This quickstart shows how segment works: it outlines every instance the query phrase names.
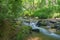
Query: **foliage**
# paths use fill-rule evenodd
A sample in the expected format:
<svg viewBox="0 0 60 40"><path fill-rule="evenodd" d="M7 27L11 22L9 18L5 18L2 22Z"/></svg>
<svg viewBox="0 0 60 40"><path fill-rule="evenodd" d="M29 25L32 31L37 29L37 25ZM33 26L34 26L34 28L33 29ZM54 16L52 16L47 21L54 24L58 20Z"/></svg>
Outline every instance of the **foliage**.
<svg viewBox="0 0 60 40"><path fill-rule="evenodd" d="M21 3L23 2L21 0L0 0L0 35L1 37L0 37L0 40L10 40L8 36L11 34L10 32L13 31L12 29L14 28L15 25L15 21L14 21L15 19L18 18L20 15L19 14L20 14L22 9L21 9ZM14 31L16 31L14 30ZM11 31L10 31L11 30Z"/></svg>
<svg viewBox="0 0 60 40"><path fill-rule="evenodd" d="M52 13L53 13L53 11L51 7L47 8L43 8L34 12L34 15L39 17L40 18L44 18L42 19L49 18L50 18Z"/></svg>
<svg viewBox="0 0 60 40"><path fill-rule="evenodd" d="M60 5L60 0L58 0L58 5Z"/></svg>
<svg viewBox="0 0 60 40"><path fill-rule="evenodd" d="M32 0L34 1L25 0L27 1L23 0L23 4L22 2L23 8L26 9L22 11L24 12L23 15L32 17L36 17L36 16L43 19L48 18L55 18L51 15L55 15L55 12L56 13L60 13L59 9L60 11L60 3L59 5L60 1L58 0L56 1L52 0L54 1L50 0L45 1L47 0ZM28 13L26 13L27 10ZM27 4L26 5L26 3L27 3ZM53 3L54 3L54 4L53 5ZM25 15L26 14L28 15ZM32 14L32 15L31 16L31 14ZM55 16L55 17L56 17L57 16ZM60 14L59 14L59 15L60 15Z"/></svg>
<svg viewBox="0 0 60 40"><path fill-rule="evenodd" d="M20 30L17 36L17 40L25 40L26 37L29 36L31 27L27 26L22 26L20 29Z"/></svg>
<svg viewBox="0 0 60 40"><path fill-rule="evenodd" d="M0 11L1 9L0 13L0 15L1 13L0 18L4 18L2 19L6 18L10 18L11 16L11 18L15 17L16 18L21 9L21 1L17 0L3 0L5 1L1 0L0 3L1 1L0 6Z"/></svg>

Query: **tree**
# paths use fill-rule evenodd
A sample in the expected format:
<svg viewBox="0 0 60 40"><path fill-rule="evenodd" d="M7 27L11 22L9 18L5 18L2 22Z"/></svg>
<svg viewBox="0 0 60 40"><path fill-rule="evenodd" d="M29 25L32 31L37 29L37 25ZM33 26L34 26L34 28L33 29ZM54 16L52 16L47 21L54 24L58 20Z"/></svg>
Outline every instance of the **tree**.
<svg viewBox="0 0 60 40"><path fill-rule="evenodd" d="M16 23L13 23L13 19L14 21L17 17L18 19L18 17L21 12L21 5L22 1L20 0L0 0L0 11L1 9L0 14L0 40L10 40L9 36L11 37L12 35L11 36L10 35L13 30L11 30L15 27L13 25Z"/></svg>

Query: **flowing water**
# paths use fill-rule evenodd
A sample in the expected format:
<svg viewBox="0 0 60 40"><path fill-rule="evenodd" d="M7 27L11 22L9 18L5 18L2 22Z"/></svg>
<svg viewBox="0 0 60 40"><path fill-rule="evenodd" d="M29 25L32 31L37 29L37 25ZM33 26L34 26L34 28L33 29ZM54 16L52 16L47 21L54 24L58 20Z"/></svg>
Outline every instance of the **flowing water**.
<svg viewBox="0 0 60 40"><path fill-rule="evenodd" d="M36 22L29 22L31 23L24 22L25 19L20 18L23 22L23 24L29 26L33 28L31 29L39 29L39 31L45 35L53 37L58 39L59 40L60 40L60 35L56 34L53 32L49 31L46 29L41 27L37 27L36 24Z"/></svg>
<svg viewBox="0 0 60 40"><path fill-rule="evenodd" d="M39 29L41 33L42 33L49 36L60 39L60 35L59 35L47 30L47 29L41 27L37 27L36 24L37 23L31 22L29 23L23 22L24 24L29 26L33 28L31 29Z"/></svg>

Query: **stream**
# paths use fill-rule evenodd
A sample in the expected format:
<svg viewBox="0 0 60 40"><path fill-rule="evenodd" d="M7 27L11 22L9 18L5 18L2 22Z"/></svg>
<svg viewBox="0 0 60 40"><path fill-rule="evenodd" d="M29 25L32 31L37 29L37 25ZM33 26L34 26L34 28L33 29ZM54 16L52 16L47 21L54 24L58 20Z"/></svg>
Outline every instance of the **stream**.
<svg viewBox="0 0 60 40"><path fill-rule="evenodd" d="M23 22L23 24L29 26L33 28L31 29L39 29L40 32L45 35L53 37L58 39L59 40L60 40L60 35L57 34L46 29L41 27L36 26L36 22L32 22L28 23L24 21L25 19L20 18Z"/></svg>
<svg viewBox="0 0 60 40"><path fill-rule="evenodd" d="M60 35L56 34L53 32L49 31L46 29L41 27L37 27L36 24L37 23L31 22L29 23L31 24L24 22L22 22L26 25L32 27L32 29L39 29L39 31L45 35L49 36L60 39Z"/></svg>

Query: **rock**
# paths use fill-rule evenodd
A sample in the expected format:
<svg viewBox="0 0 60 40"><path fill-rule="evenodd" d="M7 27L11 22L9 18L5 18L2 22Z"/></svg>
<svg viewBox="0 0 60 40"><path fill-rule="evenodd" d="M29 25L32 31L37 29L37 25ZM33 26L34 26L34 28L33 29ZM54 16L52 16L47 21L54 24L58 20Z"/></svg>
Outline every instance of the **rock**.
<svg viewBox="0 0 60 40"><path fill-rule="evenodd" d="M26 15L25 17L22 18L27 19Z"/></svg>
<svg viewBox="0 0 60 40"><path fill-rule="evenodd" d="M40 32L39 29L32 29L32 31L36 32Z"/></svg>
<svg viewBox="0 0 60 40"><path fill-rule="evenodd" d="M38 19L38 17L35 17L35 19Z"/></svg>
<svg viewBox="0 0 60 40"><path fill-rule="evenodd" d="M54 24L54 27L50 27L53 29L60 30L60 24L58 23Z"/></svg>
<svg viewBox="0 0 60 40"><path fill-rule="evenodd" d="M50 21L50 23L56 23L56 21Z"/></svg>
<svg viewBox="0 0 60 40"><path fill-rule="evenodd" d="M30 23L30 21L28 20L24 21L27 23Z"/></svg>
<svg viewBox="0 0 60 40"><path fill-rule="evenodd" d="M49 29L50 32L56 32L56 29Z"/></svg>
<svg viewBox="0 0 60 40"><path fill-rule="evenodd" d="M36 26L40 27L41 25L41 21L38 21L36 25Z"/></svg>
<svg viewBox="0 0 60 40"><path fill-rule="evenodd" d="M52 26L47 26L48 29L52 28L50 27Z"/></svg>
<svg viewBox="0 0 60 40"><path fill-rule="evenodd" d="M59 27L56 29L60 31L60 27Z"/></svg>

